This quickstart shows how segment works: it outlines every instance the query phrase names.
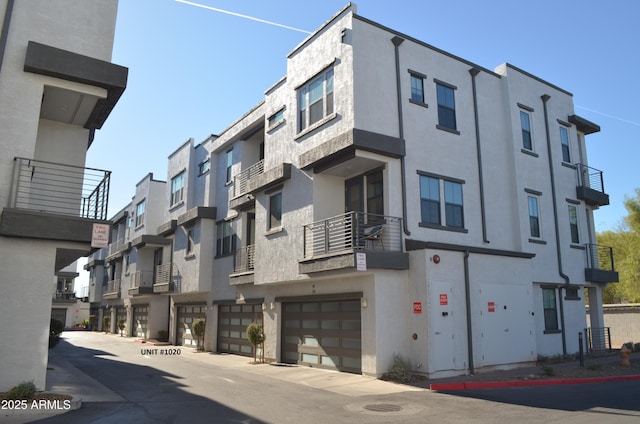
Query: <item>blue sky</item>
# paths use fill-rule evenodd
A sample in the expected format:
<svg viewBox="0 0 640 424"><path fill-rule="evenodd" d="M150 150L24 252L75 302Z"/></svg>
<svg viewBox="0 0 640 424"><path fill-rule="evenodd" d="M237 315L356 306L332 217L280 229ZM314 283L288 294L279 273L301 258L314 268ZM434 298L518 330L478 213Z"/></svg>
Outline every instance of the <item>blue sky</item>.
<svg viewBox="0 0 640 424"><path fill-rule="evenodd" d="M199 143L211 133L219 133L262 100L264 90L286 74L286 54L307 36L303 32L170 0L120 0L112 61L129 68L128 87L88 152L87 166L113 170L109 212L113 214L126 205L135 192L135 185L150 171L156 179L166 180L167 156L191 136ZM506 0L484 1L456 0L442 1L420 0L362 0L357 2L358 14L490 69L508 62L573 93L576 113L600 125L602 132L587 136L587 147L590 166L604 171L605 190L610 196L611 204L595 212L596 230L616 229L626 213L623 203L625 195L633 196L640 183L637 170L640 157L640 84L636 75L640 67L640 35L636 22L640 12L640 2L633 0L540 0L529 2ZM199 4L307 31L315 30L346 4L346 0L193 0Z"/></svg>

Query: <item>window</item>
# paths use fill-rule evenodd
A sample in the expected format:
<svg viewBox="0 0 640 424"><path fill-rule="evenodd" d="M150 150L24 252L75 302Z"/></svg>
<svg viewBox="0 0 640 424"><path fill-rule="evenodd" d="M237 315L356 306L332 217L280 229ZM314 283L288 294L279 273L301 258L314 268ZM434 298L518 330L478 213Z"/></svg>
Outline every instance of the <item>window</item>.
<svg viewBox="0 0 640 424"><path fill-rule="evenodd" d="M226 182L230 182L231 180L231 174L233 162L233 149L229 149L226 153Z"/></svg>
<svg viewBox="0 0 640 424"><path fill-rule="evenodd" d="M186 255L189 255L194 253L194 249L195 241L194 243L195 237L195 228L192 227L188 229L186 234L187 238Z"/></svg>
<svg viewBox="0 0 640 424"><path fill-rule="evenodd" d="M438 227L458 231L467 232L464 228L464 221L463 198L462 186L465 181L432 175L418 171L420 175L421 217L420 225L424 227ZM444 193L444 202L441 202L441 192ZM444 215L444 224L441 220Z"/></svg>
<svg viewBox="0 0 640 424"><path fill-rule="evenodd" d="M329 69L328 71L324 72L309 83L299 89L298 96L299 131L302 131L319 121L333 113L334 109L333 86L333 77L334 73L333 69Z"/></svg>
<svg viewBox="0 0 640 424"><path fill-rule="evenodd" d="M425 76L414 72L410 71L411 91L411 100L419 103L424 104L425 100L424 93L424 80Z"/></svg>
<svg viewBox="0 0 640 424"><path fill-rule="evenodd" d="M570 162L569 137L568 128L564 127L565 126L560 126L560 133L562 152L563 161L567 163L571 163Z"/></svg>
<svg viewBox="0 0 640 424"><path fill-rule="evenodd" d="M206 159L206 160L199 164L199 175L201 175L207 173L210 169L210 159Z"/></svg>
<svg viewBox="0 0 640 424"><path fill-rule="evenodd" d="M443 128L453 130L457 130L456 121L455 107L454 88L450 86L438 83L436 84L437 90L438 114L438 125Z"/></svg>
<svg viewBox="0 0 640 424"><path fill-rule="evenodd" d="M558 323L557 309L556 298L556 292L555 288L542 288L544 313L545 331L549 331L554 332L559 330Z"/></svg>
<svg viewBox="0 0 640 424"><path fill-rule="evenodd" d="M271 229L282 226L281 220L282 216L282 194L281 192L271 196L269 199L269 218L268 229Z"/></svg>
<svg viewBox="0 0 640 424"><path fill-rule="evenodd" d="M534 196L528 196L529 224L530 222L530 237L540 238L540 224L539 219L538 198Z"/></svg>
<svg viewBox="0 0 640 424"><path fill-rule="evenodd" d="M527 150L532 150L532 137L531 130L530 117L529 113L524 111L520 111L521 130L522 134L523 148Z"/></svg>
<svg viewBox="0 0 640 424"><path fill-rule="evenodd" d="M140 226L144 224L145 210L145 200L144 200L140 202L139 202L136 207L135 226L136 227Z"/></svg>
<svg viewBox="0 0 640 424"><path fill-rule="evenodd" d="M177 205L179 203L183 201L184 189L184 171L178 175L171 180L171 206Z"/></svg>
<svg viewBox="0 0 640 424"><path fill-rule="evenodd" d="M431 224L440 225L440 199L439 180L435 178L424 176L420 176L421 209L421 222Z"/></svg>
<svg viewBox="0 0 640 424"><path fill-rule="evenodd" d="M383 175L382 170L366 175L366 191L367 201L366 212L370 214L384 215L384 198Z"/></svg>
<svg viewBox="0 0 640 424"><path fill-rule="evenodd" d="M282 108L268 118L268 127L266 128L272 128L284 121L284 108Z"/></svg>
<svg viewBox="0 0 640 424"><path fill-rule="evenodd" d="M579 243L579 234L577 214L577 208L573 205L569 205L568 208L571 239L571 243Z"/></svg>
<svg viewBox="0 0 640 424"><path fill-rule="evenodd" d="M445 206L445 215L446 225L450 227L464 228L462 191L462 184L444 180Z"/></svg>
<svg viewBox="0 0 640 424"><path fill-rule="evenodd" d="M232 239L233 233L231 223L230 221L224 221L217 224L216 252L216 256L221 256L229 254L233 252Z"/></svg>

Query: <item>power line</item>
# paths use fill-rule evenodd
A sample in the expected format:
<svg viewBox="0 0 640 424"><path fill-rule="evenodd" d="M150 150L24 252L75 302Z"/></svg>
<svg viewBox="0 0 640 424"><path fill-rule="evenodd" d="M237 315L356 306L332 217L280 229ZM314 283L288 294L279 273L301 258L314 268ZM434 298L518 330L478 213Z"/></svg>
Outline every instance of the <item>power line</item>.
<svg viewBox="0 0 640 424"><path fill-rule="evenodd" d="M623 122L640 127L640 123L622 118L611 115L601 112L584 107L576 105L575 107L581 109L594 113L613 119L619 120L619 121Z"/></svg>

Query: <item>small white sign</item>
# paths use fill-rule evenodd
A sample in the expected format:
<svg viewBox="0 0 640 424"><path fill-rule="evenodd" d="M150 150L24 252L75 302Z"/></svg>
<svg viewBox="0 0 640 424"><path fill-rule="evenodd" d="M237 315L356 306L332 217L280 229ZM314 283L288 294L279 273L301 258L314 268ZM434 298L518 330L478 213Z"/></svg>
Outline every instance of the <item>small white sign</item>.
<svg viewBox="0 0 640 424"><path fill-rule="evenodd" d="M104 224L94 223L93 225L91 243L91 248L100 248L107 247L109 243L109 237L110 225Z"/></svg>
<svg viewBox="0 0 640 424"><path fill-rule="evenodd" d="M367 269L366 253L360 252L356 252L356 270L359 271L366 271Z"/></svg>

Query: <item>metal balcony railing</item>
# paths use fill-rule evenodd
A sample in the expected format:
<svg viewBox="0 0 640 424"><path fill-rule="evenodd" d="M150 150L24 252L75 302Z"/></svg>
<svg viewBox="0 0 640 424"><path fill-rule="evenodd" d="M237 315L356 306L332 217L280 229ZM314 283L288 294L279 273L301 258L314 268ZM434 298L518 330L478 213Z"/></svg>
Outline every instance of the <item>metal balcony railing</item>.
<svg viewBox="0 0 640 424"><path fill-rule="evenodd" d="M585 244L587 265L587 268L605 271L614 271L615 269L614 265L613 250L611 247L592 244Z"/></svg>
<svg viewBox="0 0 640 424"><path fill-rule="evenodd" d="M11 201L9 206L14 208L61 214L89 219L106 220L108 203L110 178L111 171L60 164L39 160L16 157L14 161L14 170Z"/></svg>
<svg viewBox="0 0 640 424"><path fill-rule="evenodd" d="M373 250L395 252L402 252L402 243L401 218L357 212L349 212L344 214L318 221L304 226L304 258L312 258L318 256L357 250Z"/></svg>
<svg viewBox="0 0 640 424"><path fill-rule="evenodd" d="M260 160L260 161L252 165L248 168L242 171L234 177L233 192L233 199L247 193L247 185L249 180L254 177L263 173L264 173L264 160Z"/></svg>
<svg viewBox="0 0 640 424"><path fill-rule="evenodd" d="M610 327L597 328L593 327L585 328L585 339L587 351L588 354L608 352L612 351L611 350L611 340Z"/></svg>
<svg viewBox="0 0 640 424"><path fill-rule="evenodd" d="M75 294L74 292L70 292L64 291L65 292L57 291L53 294L53 299L60 300L75 300Z"/></svg>
<svg viewBox="0 0 640 424"><path fill-rule="evenodd" d="M577 164L578 182L579 186L591 188L593 190L603 193L605 193L603 179L603 172L594 168L588 166L580 163Z"/></svg>
<svg viewBox="0 0 640 424"><path fill-rule="evenodd" d="M108 256L109 256L115 253L121 249L125 244L126 243L124 238L120 238L122 239L118 239L113 242L109 244L109 251Z"/></svg>
<svg viewBox="0 0 640 424"><path fill-rule="evenodd" d="M170 291L173 291L177 293L181 292L181 277L179 274L177 267L174 263L169 263L167 264L157 265L155 269L155 278L154 285L167 285Z"/></svg>
<svg viewBox="0 0 640 424"><path fill-rule="evenodd" d="M153 279L154 275L153 271L144 271L137 271L133 274L132 283L132 289L143 287L153 288Z"/></svg>
<svg viewBox="0 0 640 424"><path fill-rule="evenodd" d="M254 270L255 245L250 245L239 249L235 251L234 258L234 272L246 272Z"/></svg>
<svg viewBox="0 0 640 424"><path fill-rule="evenodd" d="M107 286L104 292L104 295L119 295L120 291L121 281L120 279L113 279L115 280L108 281Z"/></svg>

